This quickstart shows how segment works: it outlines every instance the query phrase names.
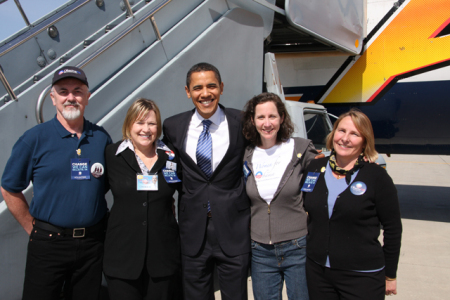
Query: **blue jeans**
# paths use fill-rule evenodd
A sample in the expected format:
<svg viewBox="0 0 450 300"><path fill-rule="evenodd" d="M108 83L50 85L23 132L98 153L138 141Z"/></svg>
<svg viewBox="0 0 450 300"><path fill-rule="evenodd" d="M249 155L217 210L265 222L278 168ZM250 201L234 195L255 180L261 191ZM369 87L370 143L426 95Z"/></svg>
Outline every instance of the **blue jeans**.
<svg viewBox="0 0 450 300"><path fill-rule="evenodd" d="M251 272L254 300L282 300L282 295L283 281L285 281L287 290L288 299L293 300L309 300L305 273L306 251L306 236L289 241L280 242L272 245L258 243L252 240L252 251Z"/></svg>

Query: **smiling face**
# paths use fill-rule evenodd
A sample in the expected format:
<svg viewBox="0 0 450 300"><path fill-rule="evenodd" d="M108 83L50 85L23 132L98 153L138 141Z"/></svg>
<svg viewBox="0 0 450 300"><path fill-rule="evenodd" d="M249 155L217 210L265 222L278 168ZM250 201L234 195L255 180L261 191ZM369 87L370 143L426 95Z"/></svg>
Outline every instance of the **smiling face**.
<svg viewBox="0 0 450 300"><path fill-rule="evenodd" d="M365 141L361 134L357 129L351 117L347 116L341 120L337 127L333 137L333 147L337 154L337 158L348 160L346 161L356 160L362 152L365 145Z"/></svg>
<svg viewBox="0 0 450 300"><path fill-rule="evenodd" d="M273 147L276 143L277 139L277 134L284 119L284 117L280 116L275 103L271 101L268 101L263 103L256 105L255 109L255 113L254 117L253 122L260 136L261 142L261 148L266 149Z"/></svg>
<svg viewBox="0 0 450 300"><path fill-rule="evenodd" d="M83 118L85 108L88 104L88 100L90 96L88 88L84 83L77 79L73 78L66 78L60 80L53 85L52 90L50 94L53 104L56 108L57 112L57 116L60 120L64 119L67 121L71 121Z"/></svg>
<svg viewBox="0 0 450 300"><path fill-rule="evenodd" d="M146 114L135 121L132 125L130 131L131 140L135 148L136 148L142 152L146 149L153 147L155 141L157 137L157 130L158 130L156 114L152 109Z"/></svg>
<svg viewBox="0 0 450 300"><path fill-rule="evenodd" d="M207 119L211 117L216 111L219 104L220 97L223 92L223 83L220 84L213 71L202 71L200 72L195 72L191 74L190 87L186 86L185 88L188 98L191 98L198 112L203 118Z"/></svg>

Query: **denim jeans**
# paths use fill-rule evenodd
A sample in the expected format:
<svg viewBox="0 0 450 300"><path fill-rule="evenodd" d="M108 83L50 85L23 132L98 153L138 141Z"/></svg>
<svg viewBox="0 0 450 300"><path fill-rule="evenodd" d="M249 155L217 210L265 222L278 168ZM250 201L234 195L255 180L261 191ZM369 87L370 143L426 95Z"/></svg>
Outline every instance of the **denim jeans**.
<svg viewBox="0 0 450 300"><path fill-rule="evenodd" d="M293 300L309 300L305 273L306 251L306 236L289 241L280 242L272 245L258 243L252 240L252 251L251 272L254 300L282 300L283 281L285 281L287 290L288 299Z"/></svg>

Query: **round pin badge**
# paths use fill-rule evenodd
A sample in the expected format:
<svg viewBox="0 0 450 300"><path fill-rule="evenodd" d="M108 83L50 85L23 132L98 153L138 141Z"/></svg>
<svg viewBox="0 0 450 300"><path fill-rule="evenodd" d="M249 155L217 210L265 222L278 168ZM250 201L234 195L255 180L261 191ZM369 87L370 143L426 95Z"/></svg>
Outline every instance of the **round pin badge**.
<svg viewBox="0 0 450 300"><path fill-rule="evenodd" d="M351 184L350 191L355 195L362 195L366 192L367 188L366 184L360 181L358 181Z"/></svg>
<svg viewBox="0 0 450 300"><path fill-rule="evenodd" d="M256 173L255 176L256 179L260 179L263 175L264 174L260 171Z"/></svg>
<svg viewBox="0 0 450 300"><path fill-rule="evenodd" d="M169 160L173 160L174 156L175 158L175 153L172 151L165 151L165 152L168 156Z"/></svg>
<svg viewBox="0 0 450 300"><path fill-rule="evenodd" d="M104 173L104 168L102 164L100 163L94 163L91 167L91 174L96 178L97 178L101 177Z"/></svg>
<svg viewBox="0 0 450 300"><path fill-rule="evenodd" d="M321 169L321 173L324 173L326 169L327 168L323 167Z"/></svg>
<svg viewBox="0 0 450 300"><path fill-rule="evenodd" d="M299 158L301 158L302 154L300 153L298 153L297 156Z"/></svg>

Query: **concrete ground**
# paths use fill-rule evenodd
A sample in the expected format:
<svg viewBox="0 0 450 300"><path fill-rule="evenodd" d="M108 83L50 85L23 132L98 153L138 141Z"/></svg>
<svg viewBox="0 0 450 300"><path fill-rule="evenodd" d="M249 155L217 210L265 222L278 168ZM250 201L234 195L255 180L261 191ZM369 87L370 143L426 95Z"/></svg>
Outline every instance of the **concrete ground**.
<svg viewBox="0 0 450 300"><path fill-rule="evenodd" d="M387 163L388 172L393 179L398 191L402 217L403 229L402 245L398 270L398 295L389 298L397 300L432 299L437 300L450 299L450 286L449 282L450 274L450 156L424 155L393 155L389 157L383 155ZM249 299L254 299L251 287L251 279L249 279ZM219 290L215 293L216 299L221 299ZM288 299L284 288L283 293L283 299Z"/></svg>

